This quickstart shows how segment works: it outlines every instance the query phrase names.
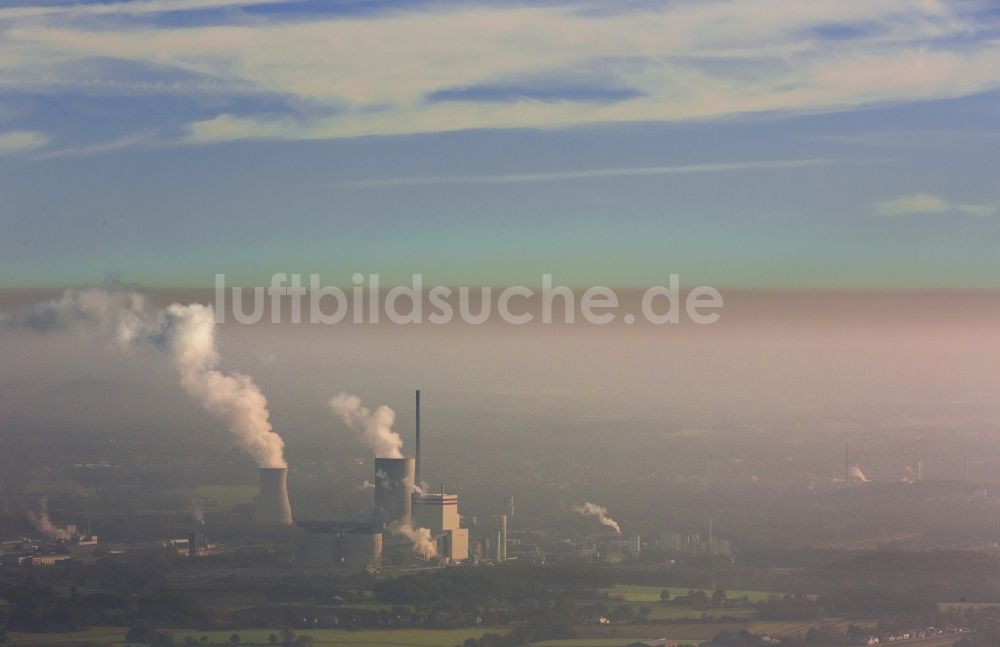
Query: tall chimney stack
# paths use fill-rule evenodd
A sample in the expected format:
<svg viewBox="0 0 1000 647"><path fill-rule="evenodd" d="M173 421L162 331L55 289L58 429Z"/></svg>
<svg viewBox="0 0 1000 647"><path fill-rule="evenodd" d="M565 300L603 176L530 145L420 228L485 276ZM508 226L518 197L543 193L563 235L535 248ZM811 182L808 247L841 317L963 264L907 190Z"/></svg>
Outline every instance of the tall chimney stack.
<svg viewBox="0 0 1000 647"><path fill-rule="evenodd" d="M421 469L421 427L420 394L419 388L415 393L416 414L415 421L415 485L420 485Z"/></svg>
<svg viewBox="0 0 1000 647"><path fill-rule="evenodd" d="M293 521L287 490L287 468L260 468L260 490L256 502L255 521L260 524L277 525L291 525Z"/></svg>

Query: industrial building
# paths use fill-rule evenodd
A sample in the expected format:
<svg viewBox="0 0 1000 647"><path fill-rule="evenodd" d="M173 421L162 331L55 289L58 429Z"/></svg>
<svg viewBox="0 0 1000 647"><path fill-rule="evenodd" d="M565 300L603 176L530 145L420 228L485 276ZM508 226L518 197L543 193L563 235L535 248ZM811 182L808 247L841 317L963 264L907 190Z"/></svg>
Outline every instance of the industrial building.
<svg viewBox="0 0 1000 647"><path fill-rule="evenodd" d="M432 535L436 538L438 546L438 554L453 563L465 561L469 556L469 530L460 527L460 516L458 510L458 495L441 493L439 494L415 494L412 500L413 522L415 526L429 529Z"/></svg>
<svg viewBox="0 0 1000 647"><path fill-rule="evenodd" d="M306 531L298 547L296 562L304 566L329 567L340 567L356 570L380 567L382 558L382 546L383 536L380 527L367 523L341 522L308 522L297 524Z"/></svg>

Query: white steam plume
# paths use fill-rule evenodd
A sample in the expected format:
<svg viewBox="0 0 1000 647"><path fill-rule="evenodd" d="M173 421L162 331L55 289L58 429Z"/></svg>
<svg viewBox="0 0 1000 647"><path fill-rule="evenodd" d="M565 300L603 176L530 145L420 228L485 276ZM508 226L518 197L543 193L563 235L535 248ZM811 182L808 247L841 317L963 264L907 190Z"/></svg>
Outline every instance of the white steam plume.
<svg viewBox="0 0 1000 647"><path fill-rule="evenodd" d="M596 518L601 524L611 528L617 533L621 532L619 524L607 515L607 508L590 502L585 502L584 504L574 506L573 510L582 515Z"/></svg>
<svg viewBox="0 0 1000 647"><path fill-rule="evenodd" d="M162 339L173 357L181 378L181 384L185 391L208 411L223 420L242 446L254 459L260 467L286 467L283 452L284 443L279 435L272 430L266 399L250 377L240 373L226 374L218 370L219 355L215 343L214 312L211 306L196 304L187 305L173 304L167 308Z"/></svg>
<svg viewBox="0 0 1000 647"><path fill-rule="evenodd" d="M223 421L245 451L252 456L260 467L285 467L282 438L271 429L266 399L249 376L237 373L226 374L218 370L219 356L215 340L214 312L211 306L174 304L162 311L150 312L142 295L135 292L115 289L90 288L81 290L68 290L58 299L32 307L16 315L10 322L42 332L63 328L81 327L108 335L125 351L139 344L153 345L170 354L179 372L183 389L207 411Z"/></svg>
<svg viewBox="0 0 1000 647"><path fill-rule="evenodd" d="M869 481L859 465L855 464L851 466L850 475L852 480L858 481L864 483Z"/></svg>
<svg viewBox="0 0 1000 647"><path fill-rule="evenodd" d="M359 397L341 392L330 400L329 405L348 427L355 431L361 441L373 450L376 458L403 458L402 450L403 442L399 435L391 429L395 420L395 412L387 406L380 406L373 412L363 406Z"/></svg>
<svg viewBox="0 0 1000 647"><path fill-rule="evenodd" d="M36 529L47 537L55 540L62 541L70 539L70 535L65 529L55 526L48 515L47 504L47 500L43 499L40 506L40 511L36 513L32 511L27 512L28 519Z"/></svg>
<svg viewBox="0 0 1000 647"><path fill-rule="evenodd" d="M429 559L437 555L437 547L429 529L425 528L414 528L410 523L398 523L390 526L390 530L393 534L405 536L412 544L415 552L425 559Z"/></svg>

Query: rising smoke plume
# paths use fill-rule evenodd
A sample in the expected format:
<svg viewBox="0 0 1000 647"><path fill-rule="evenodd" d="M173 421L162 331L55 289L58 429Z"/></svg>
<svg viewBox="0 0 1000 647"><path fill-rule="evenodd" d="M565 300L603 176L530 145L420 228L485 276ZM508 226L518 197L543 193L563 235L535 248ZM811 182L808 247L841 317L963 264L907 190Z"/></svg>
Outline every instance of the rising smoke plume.
<svg viewBox="0 0 1000 647"><path fill-rule="evenodd" d="M70 539L70 535L65 529L57 527L50 519L48 512L47 500L43 499L40 505L40 511L36 513L32 511L27 512L28 519L36 529L47 537L54 540L61 541Z"/></svg>
<svg viewBox="0 0 1000 647"><path fill-rule="evenodd" d="M179 373L182 388L207 411L224 422L243 449L262 467L285 467L282 438L271 429L266 399L249 376L237 373L227 374L217 369L220 359L215 340L214 312L211 306L174 304L161 311L150 311L142 294L118 289L89 288L81 290L68 290L58 299L37 305L15 315L10 322L42 333L60 329L81 328L111 337L121 349L128 351L138 345L151 345L169 354Z"/></svg>
<svg viewBox="0 0 1000 647"><path fill-rule="evenodd" d="M404 536L412 543L414 551L426 560L437 555L437 547L429 529L425 528L414 528L410 523L398 523L390 527L390 531L394 534Z"/></svg>
<svg viewBox="0 0 1000 647"><path fill-rule="evenodd" d="M584 504L574 506L573 510L582 515L596 518L601 524L611 528L617 533L621 532L619 524L607 515L607 508L590 502L585 502Z"/></svg>
<svg viewBox="0 0 1000 647"><path fill-rule="evenodd" d="M866 476L862 470L859 465L855 464L851 466L850 474L851 480L858 481L864 483L868 482L869 480Z"/></svg>
<svg viewBox="0 0 1000 647"><path fill-rule="evenodd" d="M402 450L403 442L399 435L391 429L396 419L394 411L386 405L379 406L374 412L363 406L359 397L345 393L341 393L330 400L329 405L348 427L354 431L362 442L373 450L376 458L403 458Z"/></svg>

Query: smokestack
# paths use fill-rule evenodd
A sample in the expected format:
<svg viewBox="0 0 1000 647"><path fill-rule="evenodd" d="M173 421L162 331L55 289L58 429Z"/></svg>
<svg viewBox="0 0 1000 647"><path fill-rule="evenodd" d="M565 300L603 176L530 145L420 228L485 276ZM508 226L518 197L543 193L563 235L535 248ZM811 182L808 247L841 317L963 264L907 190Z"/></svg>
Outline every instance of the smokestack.
<svg viewBox="0 0 1000 647"><path fill-rule="evenodd" d="M256 502L255 521L260 524L277 525L291 525L293 521L287 490L287 468L270 468L264 467L259 469L260 481L260 490Z"/></svg>
<svg viewBox="0 0 1000 647"><path fill-rule="evenodd" d="M375 458L374 521L382 527L388 527L398 524L407 524L411 522L413 488L415 475L415 460L411 458Z"/></svg>
<svg viewBox="0 0 1000 647"><path fill-rule="evenodd" d="M507 536L508 528L506 515L494 515L497 522L496 539L496 549L495 558L497 562L502 562L507 560Z"/></svg>
<svg viewBox="0 0 1000 647"><path fill-rule="evenodd" d="M420 389L415 392L416 415L415 422L415 484L419 485L421 482L421 421L420 398Z"/></svg>

